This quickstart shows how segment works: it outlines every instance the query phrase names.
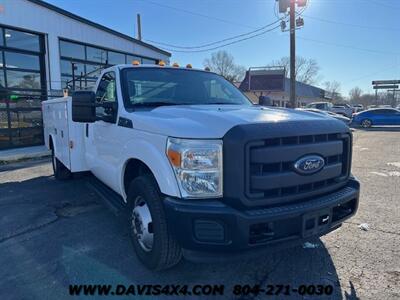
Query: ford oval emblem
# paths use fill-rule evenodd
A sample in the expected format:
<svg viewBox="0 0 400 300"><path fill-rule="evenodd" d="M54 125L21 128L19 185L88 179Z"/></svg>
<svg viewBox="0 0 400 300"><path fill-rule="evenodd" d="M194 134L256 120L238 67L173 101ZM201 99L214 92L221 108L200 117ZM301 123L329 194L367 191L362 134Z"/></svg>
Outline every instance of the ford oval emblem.
<svg viewBox="0 0 400 300"><path fill-rule="evenodd" d="M320 156L316 155L309 155L301 158L297 160L294 164L294 170L298 173L302 175L310 175L316 173L322 169L324 167L325 163L324 158Z"/></svg>

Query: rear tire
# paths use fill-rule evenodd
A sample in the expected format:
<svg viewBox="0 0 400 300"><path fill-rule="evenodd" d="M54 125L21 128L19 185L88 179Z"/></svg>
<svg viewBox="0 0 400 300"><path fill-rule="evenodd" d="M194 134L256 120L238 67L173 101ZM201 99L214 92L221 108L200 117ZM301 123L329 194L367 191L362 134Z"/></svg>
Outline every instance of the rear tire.
<svg viewBox="0 0 400 300"><path fill-rule="evenodd" d="M52 162L53 172L56 179L60 180L64 180L68 179L72 177L72 174L68 168L63 165L61 161L59 161L55 155L55 152L53 147L52 149Z"/></svg>
<svg viewBox="0 0 400 300"><path fill-rule="evenodd" d="M162 197L155 179L150 175L144 175L136 178L130 183L128 194L128 223L131 240L136 253L140 261L148 268L152 270L161 270L170 268L180 262L182 256L180 247L169 230L162 202Z"/></svg>
<svg viewBox="0 0 400 300"><path fill-rule="evenodd" d="M361 122L361 126L364 128L370 128L372 125L372 121L368 119L366 119Z"/></svg>

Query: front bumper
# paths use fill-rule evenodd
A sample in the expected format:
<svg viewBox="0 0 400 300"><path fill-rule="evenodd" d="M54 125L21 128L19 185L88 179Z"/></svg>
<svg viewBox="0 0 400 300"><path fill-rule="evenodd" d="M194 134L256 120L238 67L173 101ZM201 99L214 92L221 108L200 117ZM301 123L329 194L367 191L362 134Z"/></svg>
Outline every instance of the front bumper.
<svg viewBox="0 0 400 300"><path fill-rule="evenodd" d="M166 197L164 203L169 228L181 247L186 251L193 252L221 254L238 254L252 249L269 248L279 245L291 244L323 235L339 227L343 221L354 215L358 208L360 184L356 179L351 178L345 186L335 192L294 203L274 207L244 210L239 210L229 206L220 200L185 200Z"/></svg>

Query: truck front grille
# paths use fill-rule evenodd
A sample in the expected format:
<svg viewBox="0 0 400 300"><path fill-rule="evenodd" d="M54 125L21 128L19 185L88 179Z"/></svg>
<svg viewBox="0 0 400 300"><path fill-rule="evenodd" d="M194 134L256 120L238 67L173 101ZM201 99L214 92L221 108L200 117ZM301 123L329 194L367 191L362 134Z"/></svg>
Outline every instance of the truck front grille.
<svg viewBox="0 0 400 300"><path fill-rule="evenodd" d="M343 184L348 177L350 168L351 138L350 134L334 133L332 134L325 134L294 136L275 138L268 138L263 140L251 141L246 145L247 171L245 189L246 197L252 201L262 201L269 204L289 202L300 198L304 199L309 196L313 196L335 188ZM296 161L303 156L312 154L321 155L325 161L325 165L323 169L316 173L311 175L300 175L294 171L293 166Z"/></svg>

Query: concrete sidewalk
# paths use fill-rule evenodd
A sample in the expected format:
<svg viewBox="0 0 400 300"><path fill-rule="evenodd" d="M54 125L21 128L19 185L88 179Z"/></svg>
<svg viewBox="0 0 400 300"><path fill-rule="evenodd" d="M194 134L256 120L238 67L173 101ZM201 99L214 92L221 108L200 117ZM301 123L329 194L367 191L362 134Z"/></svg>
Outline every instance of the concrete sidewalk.
<svg viewBox="0 0 400 300"><path fill-rule="evenodd" d="M37 146L20 148L5 150L1 150L0 153L0 164L3 163L7 163L9 162L21 160L35 158L39 158L46 157L51 155L51 152L43 145L41 146Z"/></svg>

